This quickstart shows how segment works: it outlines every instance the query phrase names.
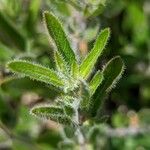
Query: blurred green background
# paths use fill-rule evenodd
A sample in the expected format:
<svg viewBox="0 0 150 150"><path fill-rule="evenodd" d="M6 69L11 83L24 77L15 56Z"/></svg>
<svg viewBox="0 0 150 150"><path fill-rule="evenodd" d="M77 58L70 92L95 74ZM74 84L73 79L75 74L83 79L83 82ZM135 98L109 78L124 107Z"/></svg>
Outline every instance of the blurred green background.
<svg viewBox="0 0 150 150"><path fill-rule="evenodd" d="M59 125L49 121L39 121L29 114L29 108L35 104L45 101L53 101L57 95L57 91L51 88L47 87L41 83L24 78L12 75L7 69L5 65L8 61L17 58L31 60L52 68L56 67L55 66L52 59L54 46L52 40L48 37L47 32L42 19L42 12L45 10L52 11L62 22L75 52L83 58L92 46L95 39L100 30L106 27L111 27L111 37L104 54L100 57L95 69L101 69L106 62L115 55L120 55L124 60L126 67L124 75L115 88L110 94L106 102L103 114L104 118L104 122L99 126L100 130L99 135L93 135L93 139L98 136L100 150L150 150L150 1L148 0L60 0L0 0L0 89L0 150L57 150L62 137L59 130ZM102 134L105 129L107 134Z"/></svg>

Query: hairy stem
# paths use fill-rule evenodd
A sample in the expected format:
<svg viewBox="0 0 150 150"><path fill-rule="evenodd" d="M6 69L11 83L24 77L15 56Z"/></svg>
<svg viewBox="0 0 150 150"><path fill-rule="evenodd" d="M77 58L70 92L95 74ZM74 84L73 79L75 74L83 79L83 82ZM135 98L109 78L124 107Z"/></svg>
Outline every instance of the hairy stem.
<svg viewBox="0 0 150 150"><path fill-rule="evenodd" d="M80 150L87 150L86 145L85 139L83 134L82 133L79 125L80 123L79 114L78 110L79 108L80 100L78 99L76 99L73 104L74 106L75 114L73 120L74 121L76 125L76 129L75 134L77 138L80 148Z"/></svg>

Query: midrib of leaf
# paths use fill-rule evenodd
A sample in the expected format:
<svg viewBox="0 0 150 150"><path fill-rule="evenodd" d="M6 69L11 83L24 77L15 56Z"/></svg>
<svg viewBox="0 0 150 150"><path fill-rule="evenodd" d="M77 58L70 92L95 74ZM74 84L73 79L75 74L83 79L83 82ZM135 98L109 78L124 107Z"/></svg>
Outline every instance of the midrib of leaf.
<svg viewBox="0 0 150 150"><path fill-rule="evenodd" d="M7 64L8 68L12 71L16 73L20 73L18 74L23 75L39 81L41 81L49 84L53 84L55 86L63 86L63 82L62 81L54 71L50 69L37 64L34 64L30 62L19 60L14 60L16 61L12 61Z"/></svg>

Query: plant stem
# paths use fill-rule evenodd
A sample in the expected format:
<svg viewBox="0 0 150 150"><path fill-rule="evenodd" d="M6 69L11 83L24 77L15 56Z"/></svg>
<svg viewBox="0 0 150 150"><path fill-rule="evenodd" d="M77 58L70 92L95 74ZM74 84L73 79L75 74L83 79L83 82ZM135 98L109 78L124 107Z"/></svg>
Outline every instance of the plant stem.
<svg viewBox="0 0 150 150"><path fill-rule="evenodd" d="M80 102L78 99L76 99L73 104L74 105L75 115L73 119L76 124L76 129L75 134L77 138L80 148L80 150L87 150L84 136L81 131L79 124L80 124L79 118L79 114L78 110Z"/></svg>
<svg viewBox="0 0 150 150"><path fill-rule="evenodd" d="M87 149L84 137L80 129L80 127L77 127L76 131L76 135L78 140L78 142L80 146L80 150L87 150Z"/></svg>

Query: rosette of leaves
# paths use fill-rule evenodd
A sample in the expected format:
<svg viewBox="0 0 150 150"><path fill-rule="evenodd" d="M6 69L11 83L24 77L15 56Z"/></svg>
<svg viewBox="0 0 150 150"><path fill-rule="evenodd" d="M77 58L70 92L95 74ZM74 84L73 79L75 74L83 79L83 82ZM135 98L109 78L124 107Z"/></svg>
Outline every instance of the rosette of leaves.
<svg viewBox="0 0 150 150"><path fill-rule="evenodd" d="M49 105L45 105L35 106L31 109L31 113L39 118L43 118L52 120L62 124L72 125L79 126L85 121L96 117L103 101L105 97L108 93L113 88L116 83L120 78L124 69L124 65L122 60L119 55L113 58L104 66L102 70L98 70L89 82L89 77L91 76L95 64L102 53L106 45L110 35L110 28L103 29L98 36L92 49L83 60L79 62L75 54L70 45L66 35L59 20L51 13L46 11L44 14L44 21L47 28L49 34L53 40L57 48L54 52L54 58L56 66L56 69L54 70L38 64L24 60L14 60L7 63L7 67L13 72L19 75L31 78L31 79L36 80L60 89L60 93L53 104Z"/></svg>

